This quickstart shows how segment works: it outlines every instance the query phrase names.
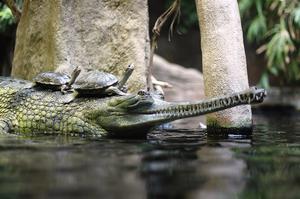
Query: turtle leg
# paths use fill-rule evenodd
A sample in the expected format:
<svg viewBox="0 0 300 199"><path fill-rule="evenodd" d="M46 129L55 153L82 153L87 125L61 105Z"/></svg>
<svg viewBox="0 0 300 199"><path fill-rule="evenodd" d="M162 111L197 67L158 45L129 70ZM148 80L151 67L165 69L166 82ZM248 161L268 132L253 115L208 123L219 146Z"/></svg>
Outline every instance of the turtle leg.
<svg viewBox="0 0 300 199"><path fill-rule="evenodd" d="M62 85L60 90L62 94L66 94L68 91L69 89L70 91L70 86L66 85Z"/></svg>
<svg viewBox="0 0 300 199"><path fill-rule="evenodd" d="M128 91L128 86L125 85L121 88L119 88L122 92L127 93Z"/></svg>
<svg viewBox="0 0 300 199"><path fill-rule="evenodd" d="M113 86L109 86L111 87L108 87L105 91L106 94L110 96L113 95L118 95L123 96L128 95L128 94L122 91L117 87Z"/></svg>

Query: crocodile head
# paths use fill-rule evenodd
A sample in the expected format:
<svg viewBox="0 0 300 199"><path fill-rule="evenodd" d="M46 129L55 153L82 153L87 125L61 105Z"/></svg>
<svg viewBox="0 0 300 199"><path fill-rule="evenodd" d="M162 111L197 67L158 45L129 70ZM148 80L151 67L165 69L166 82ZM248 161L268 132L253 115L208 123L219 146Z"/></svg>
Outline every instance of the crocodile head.
<svg viewBox="0 0 300 199"><path fill-rule="evenodd" d="M107 131L117 133L119 137L121 133L126 132L130 134L139 133L136 131L146 131L157 125L172 121L179 119L197 116L230 108L235 106L262 102L266 94L265 90L253 87L242 92L236 93L230 95L201 101L176 103L167 102L145 92L140 92L136 95L132 95L108 98L106 103L99 105L99 107L96 105L93 110L88 113L91 116L95 123L99 125Z"/></svg>

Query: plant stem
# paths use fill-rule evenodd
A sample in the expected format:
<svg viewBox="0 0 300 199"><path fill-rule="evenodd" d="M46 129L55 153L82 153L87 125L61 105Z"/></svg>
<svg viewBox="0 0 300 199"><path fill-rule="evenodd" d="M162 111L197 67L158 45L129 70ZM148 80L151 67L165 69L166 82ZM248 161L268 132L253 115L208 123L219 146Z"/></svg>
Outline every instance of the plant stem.
<svg viewBox="0 0 300 199"><path fill-rule="evenodd" d="M153 91L153 87L151 78L152 74L153 64L153 60L154 52L157 47L157 43L160 33L162 27L169 17L174 14L174 17L172 21L170 29L171 27L172 29L176 18L179 16L180 10L180 6L181 0L175 0L172 4L156 21L154 26L152 30L153 34L152 36L151 43L150 56L149 65L146 72L147 91ZM170 31L171 33L173 32L171 31Z"/></svg>

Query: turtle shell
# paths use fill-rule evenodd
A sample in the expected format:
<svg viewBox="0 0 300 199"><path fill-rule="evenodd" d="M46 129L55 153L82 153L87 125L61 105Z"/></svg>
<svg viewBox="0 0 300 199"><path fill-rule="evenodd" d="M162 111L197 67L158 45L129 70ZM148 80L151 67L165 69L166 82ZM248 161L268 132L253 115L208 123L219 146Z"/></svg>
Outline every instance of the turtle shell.
<svg viewBox="0 0 300 199"><path fill-rule="evenodd" d="M70 76L66 74L62 73L52 72L45 72L37 75L33 80L36 83L41 85L50 86L59 86L64 85L70 81Z"/></svg>
<svg viewBox="0 0 300 199"><path fill-rule="evenodd" d="M91 94L89 95L98 94L103 94L106 88L117 84L119 82L118 81L117 77L112 74L96 70L92 70L92 71L85 72L79 75L73 87L79 94Z"/></svg>

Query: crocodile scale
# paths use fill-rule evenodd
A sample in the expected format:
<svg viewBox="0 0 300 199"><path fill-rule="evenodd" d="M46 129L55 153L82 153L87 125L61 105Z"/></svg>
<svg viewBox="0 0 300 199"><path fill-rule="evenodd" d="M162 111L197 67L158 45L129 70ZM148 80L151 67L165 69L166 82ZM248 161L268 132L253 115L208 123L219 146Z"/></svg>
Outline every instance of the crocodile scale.
<svg viewBox="0 0 300 199"><path fill-rule="evenodd" d="M18 133L31 135L36 133L55 134L62 133L60 134L84 135L86 134L96 136L101 136L101 130L97 127L88 122L82 111L85 108L90 108L85 106L87 100L83 100L82 102L70 103L64 102L68 95L63 95L59 92L53 92L41 90L40 91L33 88L20 87L15 87L16 81L11 84L7 84L2 87L0 83L0 127L4 131L8 130Z"/></svg>

